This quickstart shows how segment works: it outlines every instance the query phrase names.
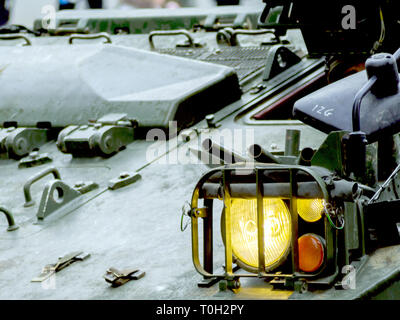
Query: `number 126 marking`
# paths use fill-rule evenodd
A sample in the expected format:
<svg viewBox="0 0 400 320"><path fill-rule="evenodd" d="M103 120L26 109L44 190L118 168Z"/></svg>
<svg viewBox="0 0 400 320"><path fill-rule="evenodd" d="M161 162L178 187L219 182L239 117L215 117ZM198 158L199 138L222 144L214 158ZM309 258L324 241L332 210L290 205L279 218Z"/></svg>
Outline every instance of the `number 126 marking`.
<svg viewBox="0 0 400 320"><path fill-rule="evenodd" d="M323 106L318 105L314 105L316 106L311 110L314 112L322 115L326 117L327 117L331 116L334 112L334 109L332 108L329 109Z"/></svg>

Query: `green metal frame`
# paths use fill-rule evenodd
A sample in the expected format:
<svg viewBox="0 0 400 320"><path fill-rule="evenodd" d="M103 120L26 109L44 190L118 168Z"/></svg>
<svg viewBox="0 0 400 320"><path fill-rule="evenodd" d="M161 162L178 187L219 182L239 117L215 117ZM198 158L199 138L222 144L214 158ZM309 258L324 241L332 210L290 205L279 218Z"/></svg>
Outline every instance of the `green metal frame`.
<svg viewBox="0 0 400 320"><path fill-rule="evenodd" d="M257 192L256 197L257 201L258 233L259 260L258 273L235 273L233 263L233 253L231 243L231 226L230 205L231 197L229 187L229 179L231 171L250 170L247 168L219 168L211 170L200 179L193 193L191 204L192 248L192 256L194 265L197 271L206 279L233 280L242 277L252 277L296 280L297 279L307 279L308 283L330 284L334 281L338 273L337 262L337 243L334 231L327 219L324 215L325 236L326 244L324 264L317 273L309 274L299 272L297 255L298 255L297 245L298 231L298 215L296 205L297 189L296 172L303 171L313 177L318 184L322 192L324 200L329 202L330 197L325 184L321 177L314 172L312 168L292 165L266 165L264 166L256 166L254 170L256 177ZM264 239L263 228L259 227L264 223L263 210L263 196L264 198L262 175L263 171L273 171L276 170L288 170L290 174L290 184L291 188L290 199L290 210L292 222L292 235L290 248L292 260L292 274L270 273L265 266L264 247ZM211 176L219 172L222 172L222 178L223 190L222 199L224 203L224 212L225 216L224 223L222 227L225 233L225 273L221 274L214 274L212 268L212 263L206 260L213 260L213 256L212 243L209 243L211 237L203 236L204 258L205 267L201 264L199 254L199 218L205 219L204 228L204 235L207 235L207 228L211 228L212 233L212 204L214 199L205 198L205 208L199 208L198 203L201 196L201 189ZM329 266L333 266L331 275L321 277L321 275Z"/></svg>

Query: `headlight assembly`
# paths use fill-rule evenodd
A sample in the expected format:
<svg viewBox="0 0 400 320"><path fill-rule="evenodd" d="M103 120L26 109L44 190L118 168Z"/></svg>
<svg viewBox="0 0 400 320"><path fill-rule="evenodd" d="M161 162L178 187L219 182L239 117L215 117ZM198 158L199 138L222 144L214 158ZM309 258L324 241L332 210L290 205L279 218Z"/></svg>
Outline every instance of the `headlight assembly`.
<svg viewBox="0 0 400 320"><path fill-rule="evenodd" d="M199 181L194 191L191 204L192 244L193 261L197 271L205 277L200 286L208 286L212 279L234 281L240 277L257 277L289 285L299 279L306 279L309 284L314 281L332 284L337 274L336 251L337 240L335 232L326 216L326 207L332 201L323 177L331 172L321 168L311 168L295 165L258 165L253 169L241 169L239 165L231 165L226 167L211 170ZM214 254L213 245L213 232L214 214L220 214L222 240L224 245L225 268L223 274L214 274L213 269ZM200 257L199 230L201 219L203 223L203 262ZM223 212L214 212L214 201L223 201ZM238 267L247 272L238 272Z"/></svg>
<svg viewBox="0 0 400 320"><path fill-rule="evenodd" d="M257 214L257 201L254 199L232 199L230 211L232 224L232 235L231 237L233 254L237 259L238 264L243 268L253 272L257 270L258 266L258 237ZM287 256L289 252L291 241L291 219L289 210L284 201L278 198L263 198L263 204L264 226L263 225L264 241L264 247L265 265L267 269L272 269L280 264ZM225 213L222 216L222 226L224 222Z"/></svg>
<svg viewBox="0 0 400 320"><path fill-rule="evenodd" d="M321 219L325 204L325 200L317 198L313 199L297 199L297 207L298 213L302 219L303 219L308 222L315 222Z"/></svg>

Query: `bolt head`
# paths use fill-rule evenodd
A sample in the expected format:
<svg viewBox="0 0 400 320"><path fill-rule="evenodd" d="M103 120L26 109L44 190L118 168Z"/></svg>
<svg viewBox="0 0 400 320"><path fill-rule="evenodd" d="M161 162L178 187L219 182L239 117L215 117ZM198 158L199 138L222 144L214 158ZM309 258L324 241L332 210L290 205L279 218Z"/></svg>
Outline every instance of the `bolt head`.
<svg viewBox="0 0 400 320"><path fill-rule="evenodd" d="M122 172L124 173L121 173L119 177L120 179L124 179L130 176L130 174L126 172Z"/></svg>
<svg viewBox="0 0 400 320"><path fill-rule="evenodd" d="M77 182L74 186L75 188L79 188L84 186L84 182L81 181Z"/></svg>
<svg viewBox="0 0 400 320"><path fill-rule="evenodd" d="M29 155L29 157L34 159L38 157L39 155L38 151L32 151Z"/></svg>

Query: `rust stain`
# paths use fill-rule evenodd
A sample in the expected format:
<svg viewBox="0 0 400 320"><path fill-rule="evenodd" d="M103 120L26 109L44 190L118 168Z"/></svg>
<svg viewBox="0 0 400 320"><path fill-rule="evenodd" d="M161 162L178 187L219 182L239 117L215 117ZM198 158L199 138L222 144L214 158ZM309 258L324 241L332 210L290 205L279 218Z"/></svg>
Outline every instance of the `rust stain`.
<svg viewBox="0 0 400 320"><path fill-rule="evenodd" d="M4 70L5 71L9 65L8 64L6 65L0 66L0 74L2 74Z"/></svg>

